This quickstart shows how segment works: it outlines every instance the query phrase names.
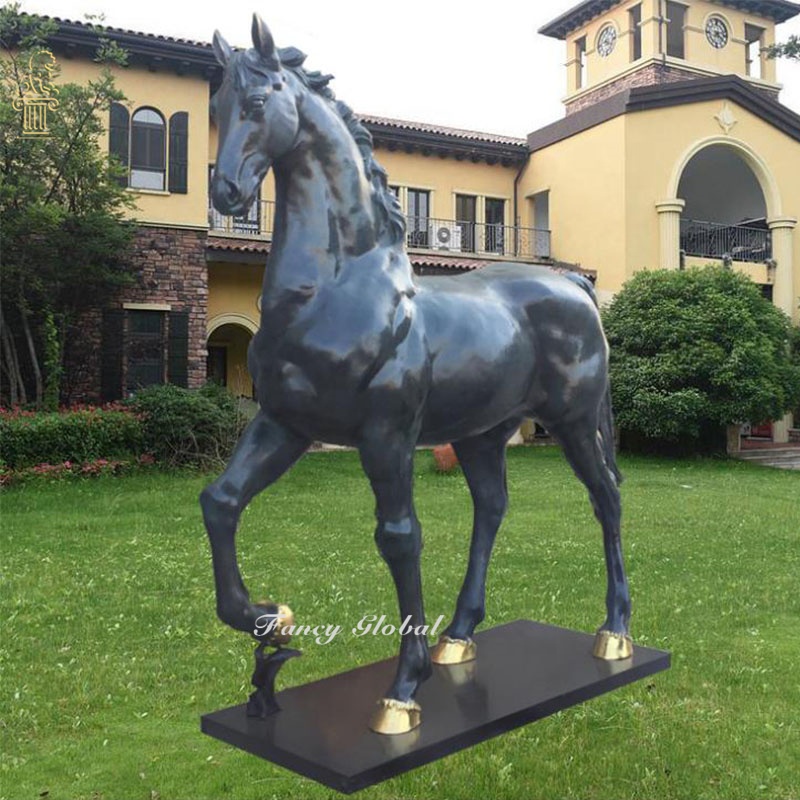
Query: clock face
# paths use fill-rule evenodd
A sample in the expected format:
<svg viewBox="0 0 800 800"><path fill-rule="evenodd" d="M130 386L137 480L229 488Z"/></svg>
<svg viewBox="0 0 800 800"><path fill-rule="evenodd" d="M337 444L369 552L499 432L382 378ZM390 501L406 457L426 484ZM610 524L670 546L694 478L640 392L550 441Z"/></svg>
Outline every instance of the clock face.
<svg viewBox="0 0 800 800"><path fill-rule="evenodd" d="M718 49L725 47L728 42L728 30L724 21L718 17L711 17L706 24L706 35L709 42L712 46Z"/></svg>
<svg viewBox="0 0 800 800"><path fill-rule="evenodd" d="M617 33L616 28L612 25L607 25L600 33L598 41L598 51L601 56L605 57L609 56L615 47L617 39Z"/></svg>

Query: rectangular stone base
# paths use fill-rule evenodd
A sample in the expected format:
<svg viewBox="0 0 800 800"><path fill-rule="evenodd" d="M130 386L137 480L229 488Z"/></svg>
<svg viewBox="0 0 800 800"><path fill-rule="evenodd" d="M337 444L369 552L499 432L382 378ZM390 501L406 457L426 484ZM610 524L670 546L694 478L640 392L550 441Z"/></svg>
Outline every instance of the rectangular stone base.
<svg viewBox="0 0 800 800"><path fill-rule="evenodd" d="M631 660L608 662L592 657L593 635L527 621L517 621L475 634L478 658L467 664L449 667L434 665L434 674L420 689L416 698L422 707L422 725L410 733L392 736L372 733L367 725L376 703L391 683L396 667L396 657L277 693L281 711L265 720L246 717L246 704L202 716L201 728L204 733L347 794L377 783L668 668L670 664L670 653L636 646Z"/></svg>

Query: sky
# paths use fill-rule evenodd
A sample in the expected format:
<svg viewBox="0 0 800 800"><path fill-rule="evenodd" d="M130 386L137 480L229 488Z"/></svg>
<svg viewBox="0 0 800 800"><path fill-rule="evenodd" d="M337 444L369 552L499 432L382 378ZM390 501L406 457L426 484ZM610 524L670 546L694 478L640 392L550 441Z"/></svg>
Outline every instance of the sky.
<svg viewBox="0 0 800 800"><path fill-rule="evenodd" d="M251 46L250 28L253 11L260 13L270 28L279 47L294 45L309 55L305 66L335 75L332 87L338 97L359 113L521 137L562 117L566 79L564 43L538 34L537 29L576 4L576 0L489 0L476 3L463 0L395 0L394 4L373 0L301 0L271 4L262 0L223 0L213 3L160 0L22 0L21 10L83 22L86 14L103 14L108 26L209 42L216 27L233 46ZM781 100L800 114L800 65L782 61L778 64L778 77L785 87ZM800 32L800 17L778 27L779 41Z"/></svg>

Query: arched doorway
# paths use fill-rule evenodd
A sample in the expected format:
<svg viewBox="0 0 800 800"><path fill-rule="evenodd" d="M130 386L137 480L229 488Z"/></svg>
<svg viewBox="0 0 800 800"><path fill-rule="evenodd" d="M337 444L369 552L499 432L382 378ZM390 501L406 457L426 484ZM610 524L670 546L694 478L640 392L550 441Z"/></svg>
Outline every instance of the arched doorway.
<svg viewBox="0 0 800 800"><path fill-rule="evenodd" d="M247 368L247 349L255 330L255 325L248 319L236 320L225 318L218 318L209 325L209 335L207 343L207 379L224 386L236 397L254 398L253 383Z"/></svg>
<svg viewBox="0 0 800 800"><path fill-rule="evenodd" d="M687 257L727 260L746 263L766 263L772 256L767 199L758 177L740 151L726 144L717 143L708 145L691 156L681 172L677 196L686 203L681 214L680 233L680 248ZM772 288L764 286L767 294Z"/></svg>

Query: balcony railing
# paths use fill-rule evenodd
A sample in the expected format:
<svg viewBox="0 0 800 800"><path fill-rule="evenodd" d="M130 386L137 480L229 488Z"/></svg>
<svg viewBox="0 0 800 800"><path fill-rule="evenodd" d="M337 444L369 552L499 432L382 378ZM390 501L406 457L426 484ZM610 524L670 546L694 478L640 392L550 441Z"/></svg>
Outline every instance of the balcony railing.
<svg viewBox="0 0 800 800"><path fill-rule="evenodd" d="M463 253L483 256L487 255L509 257L536 258L550 258L550 231L546 230L487 223L481 223L426 217L408 216L407 221L407 247L412 248L454 253Z"/></svg>
<svg viewBox="0 0 800 800"><path fill-rule="evenodd" d="M275 202L258 199L251 207L247 214L237 217L224 216L212 207L209 208L209 227L213 231L248 236L270 237L273 231Z"/></svg>
<svg viewBox="0 0 800 800"><path fill-rule="evenodd" d="M770 230L764 228L740 225L731 225L687 219L681 219L680 248L689 256L709 257L718 259L729 258L734 261L757 263L766 261L772 257Z"/></svg>
<svg viewBox="0 0 800 800"><path fill-rule="evenodd" d="M543 259L550 258L550 231L546 230L494 224L476 223L436 218L409 216L407 220L407 247L414 249L423 249L442 253ZM209 226L212 231L235 235L270 238L273 232L275 205L273 201L260 200L255 202L247 214L237 217L224 216L211 207L209 211Z"/></svg>

